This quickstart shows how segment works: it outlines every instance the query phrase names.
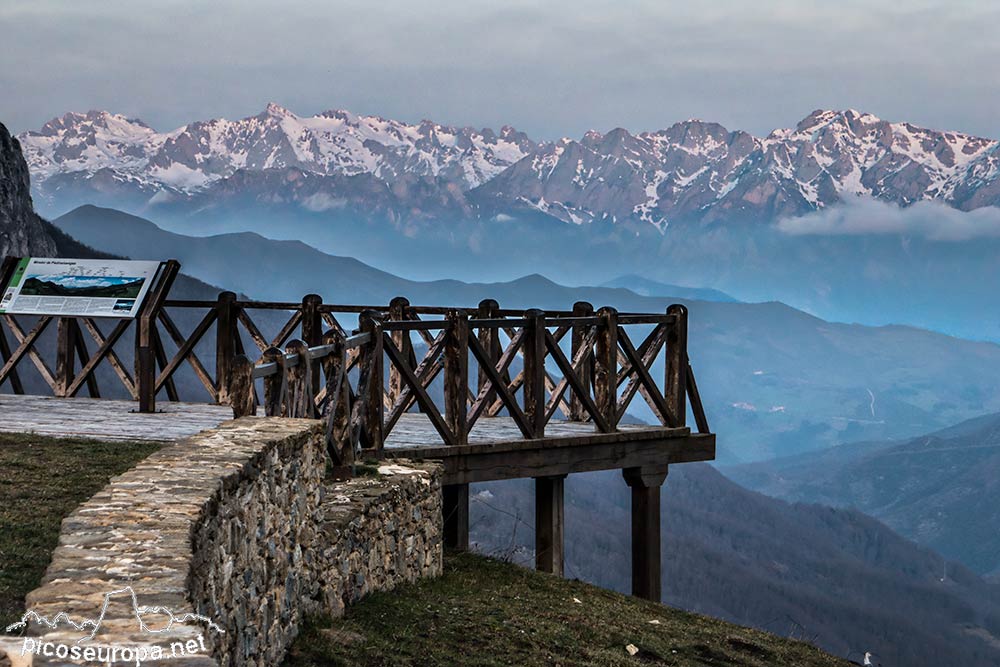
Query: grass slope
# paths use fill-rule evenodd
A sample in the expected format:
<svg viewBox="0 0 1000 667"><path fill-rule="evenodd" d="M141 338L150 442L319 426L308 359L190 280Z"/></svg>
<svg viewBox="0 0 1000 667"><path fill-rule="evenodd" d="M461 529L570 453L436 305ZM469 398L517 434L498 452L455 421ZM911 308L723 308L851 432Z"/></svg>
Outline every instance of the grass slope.
<svg viewBox="0 0 1000 667"><path fill-rule="evenodd" d="M809 667L850 665L811 646L709 618L615 593L576 581L570 581L475 555L465 554L446 557L444 577L373 595L348 610L344 619L312 619L284 663L285 667L341 665L354 667L460 665L474 667L557 665L577 667L650 664L661 665L728 667ZM630 656L628 645L639 650Z"/></svg>
<svg viewBox="0 0 1000 667"><path fill-rule="evenodd" d="M62 518L106 485L110 478L127 470L160 447L152 443L105 443L86 440L45 438L40 436L0 434L0 628L19 619L24 610L24 596L38 586L57 543Z"/></svg>

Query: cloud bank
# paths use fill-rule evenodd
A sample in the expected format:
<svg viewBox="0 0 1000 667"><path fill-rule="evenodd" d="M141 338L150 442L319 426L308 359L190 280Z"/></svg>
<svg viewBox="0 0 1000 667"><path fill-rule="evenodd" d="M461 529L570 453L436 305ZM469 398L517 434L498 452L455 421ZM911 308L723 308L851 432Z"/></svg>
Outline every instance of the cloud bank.
<svg viewBox="0 0 1000 667"><path fill-rule="evenodd" d="M1000 238L1000 208L986 207L967 212L958 210L938 202L922 201L906 208L868 198L863 198L850 201L802 216L780 220L776 226L784 234L800 236L810 235L829 236L895 235L924 238L931 241L960 242L983 238Z"/></svg>

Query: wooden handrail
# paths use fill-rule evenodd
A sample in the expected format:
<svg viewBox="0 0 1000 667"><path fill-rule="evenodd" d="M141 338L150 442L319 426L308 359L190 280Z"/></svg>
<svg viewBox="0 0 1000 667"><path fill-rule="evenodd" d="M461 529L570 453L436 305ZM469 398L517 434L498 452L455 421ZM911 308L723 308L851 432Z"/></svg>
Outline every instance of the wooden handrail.
<svg viewBox="0 0 1000 667"><path fill-rule="evenodd" d="M327 421L328 449L338 470L347 471L358 456L381 458L383 443L406 412L421 411L448 445L464 445L482 418L507 415L527 439L544 438L547 425L555 418L592 423L598 432L613 432L638 396L664 427L684 426L689 408L699 432L710 431L687 351L687 309L675 304L662 313L621 313L580 301L570 310L502 310L494 300L484 300L475 309L412 305L402 296L376 307L324 303L318 295L308 295L298 302L254 301L225 292L215 301L166 299L160 289L153 308L136 328L136 347L141 353L134 378L126 369L133 360L125 321L105 330L88 318L67 325L58 318L0 318L18 345L12 351L0 331L0 381L23 393L16 366L25 361L33 363L56 394L72 396L86 387L92 396L99 395L95 372L100 365L109 364L130 395L151 406L155 392L164 391L171 400L178 400L181 386L174 381L180 371L192 372L212 401L231 405L236 417L255 414L260 404L267 415L321 417ZM53 328L64 355L51 367L39 349ZM340 317L359 321L356 332L344 331ZM214 364L200 360L214 347ZM663 376L653 372L654 364L663 365ZM266 322L258 311L270 311ZM88 335L95 346L84 345ZM189 395L191 382L182 388Z"/></svg>

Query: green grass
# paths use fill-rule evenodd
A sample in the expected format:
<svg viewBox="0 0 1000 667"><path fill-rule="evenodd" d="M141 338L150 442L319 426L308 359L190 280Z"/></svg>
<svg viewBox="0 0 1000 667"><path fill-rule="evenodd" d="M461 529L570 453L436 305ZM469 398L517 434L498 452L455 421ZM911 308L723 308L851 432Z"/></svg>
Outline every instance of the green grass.
<svg viewBox="0 0 1000 667"><path fill-rule="evenodd" d="M61 519L105 486L110 478L127 470L161 446L154 443L107 443L75 439L57 439L31 435L0 434L0 629L24 613L24 596L39 584L58 540Z"/></svg>
<svg viewBox="0 0 1000 667"><path fill-rule="evenodd" d="M283 667L331 666L360 667L419 665L423 667L461 665L469 667L525 666L609 667L641 664L715 667L846 666L851 663L830 656L809 645L615 593L579 582L566 580L477 556L465 554L446 557L444 576L373 595L348 609L344 619L310 619L289 655ZM627 651L628 644L638 649L634 656Z"/></svg>

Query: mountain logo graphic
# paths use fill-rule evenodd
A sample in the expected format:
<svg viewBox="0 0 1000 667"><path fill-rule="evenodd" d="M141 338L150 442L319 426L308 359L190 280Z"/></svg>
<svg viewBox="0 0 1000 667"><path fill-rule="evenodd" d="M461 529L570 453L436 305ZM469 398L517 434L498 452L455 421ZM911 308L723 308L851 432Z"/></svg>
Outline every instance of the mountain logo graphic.
<svg viewBox="0 0 1000 667"><path fill-rule="evenodd" d="M9 633L26 628L33 622L52 629L68 626L86 635L74 642L78 644L94 639L103 624L112 600L119 596L128 595L131 603L132 615L143 633L154 635L167 633L176 626L192 622L203 622L208 628L220 634L225 634L223 629L206 616L193 613L177 615L165 607L159 606L139 606L137 595L131 585L105 594L99 615L94 619L87 619L77 622L63 611L50 619L33 611L27 611L18 622L8 626L5 631ZM155 629L147 624L146 618L154 613L165 616L168 620L165 626Z"/></svg>

